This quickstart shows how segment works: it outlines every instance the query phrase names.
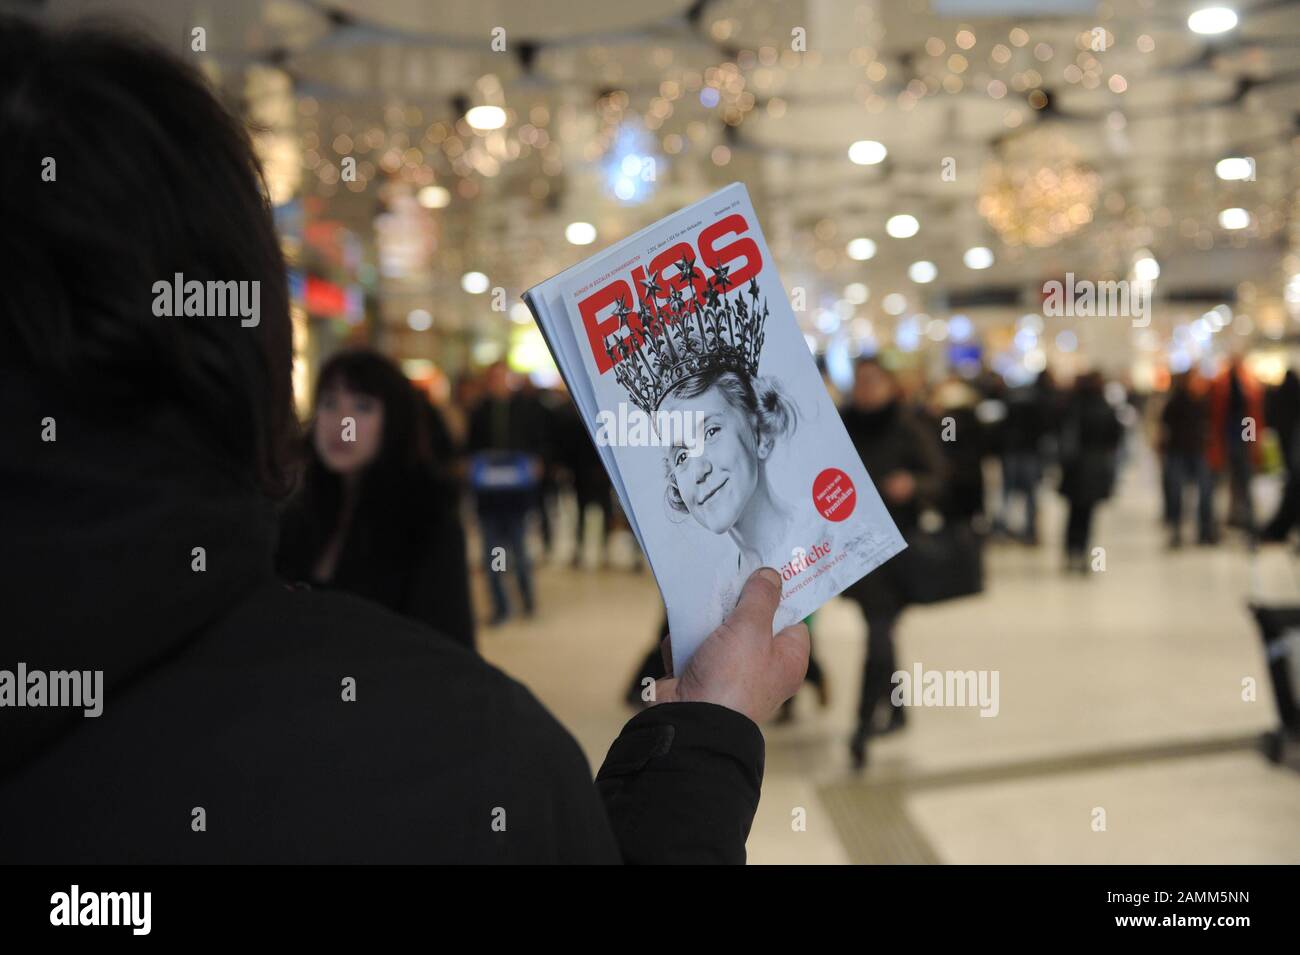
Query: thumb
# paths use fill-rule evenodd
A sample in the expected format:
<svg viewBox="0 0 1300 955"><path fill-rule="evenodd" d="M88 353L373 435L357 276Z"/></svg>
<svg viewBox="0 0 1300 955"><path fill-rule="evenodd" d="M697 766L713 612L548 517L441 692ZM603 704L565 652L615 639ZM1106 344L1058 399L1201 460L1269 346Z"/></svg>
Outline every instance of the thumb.
<svg viewBox="0 0 1300 955"><path fill-rule="evenodd" d="M774 616L780 602L782 586L780 575L773 568L763 567L755 571L746 581L735 608L727 617L725 623L729 628L747 637L761 637L765 642L771 633Z"/></svg>

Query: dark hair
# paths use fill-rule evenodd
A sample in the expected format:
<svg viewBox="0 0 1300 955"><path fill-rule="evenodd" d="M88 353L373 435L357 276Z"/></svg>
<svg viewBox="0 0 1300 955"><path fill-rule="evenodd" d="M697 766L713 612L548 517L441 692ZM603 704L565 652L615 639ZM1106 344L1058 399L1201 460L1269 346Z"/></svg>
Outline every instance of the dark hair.
<svg viewBox="0 0 1300 955"><path fill-rule="evenodd" d="M375 398L384 406L383 431L378 454L361 475L357 499L348 534L357 536L363 547L396 554L412 539L418 539L424 527L417 514L419 507L450 496L433 475L429 437L420 397L398 367L385 357L368 349L348 349L335 354L322 367L317 384L314 407L318 407L322 394L340 387ZM315 447L311 427L304 438L305 471L302 487L290 504L288 540L282 540L282 564L305 574L338 526L344 500L343 478L326 467Z"/></svg>
<svg viewBox="0 0 1300 955"><path fill-rule="evenodd" d="M779 390L775 382L767 378L755 377L729 370L715 368L700 375L687 379L672 390L671 395L687 399L697 397L716 385L724 397L733 407L750 417L757 436L785 437L792 433L797 425L797 413L794 405ZM666 466L668 480L665 495L669 508L678 513L688 512L671 472L671 468Z"/></svg>
<svg viewBox="0 0 1300 955"><path fill-rule="evenodd" d="M1099 394L1103 392L1104 380L1100 372L1096 371L1087 371L1080 374L1075 381L1075 391L1080 394Z"/></svg>
<svg viewBox="0 0 1300 955"><path fill-rule="evenodd" d="M376 398L384 407L384 431L378 456L367 469L367 474L396 475L426 471L431 465L429 438L414 387L401 371L390 359L370 349L351 348L338 352L325 362L319 374L313 407L317 407L324 392L340 388ZM308 436L308 471L322 464Z"/></svg>
<svg viewBox="0 0 1300 955"><path fill-rule="evenodd" d="M48 30L12 17L0 17L0 255L7 272L0 294L0 359L55 384L93 414L98 407L119 419L163 408L176 409L217 459L234 468L237 478L277 497L290 489L294 418L290 377L292 357L286 272L255 156L243 126L218 103L195 71L149 41L103 27ZM180 273L189 281L259 281L260 322L246 328L237 317L156 317L153 286Z"/></svg>

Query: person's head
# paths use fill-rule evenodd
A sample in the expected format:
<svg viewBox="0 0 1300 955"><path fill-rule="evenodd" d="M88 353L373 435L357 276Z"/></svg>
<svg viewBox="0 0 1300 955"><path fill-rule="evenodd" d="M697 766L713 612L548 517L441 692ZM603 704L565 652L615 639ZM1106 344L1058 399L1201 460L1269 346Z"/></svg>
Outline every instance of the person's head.
<svg viewBox="0 0 1300 955"><path fill-rule="evenodd" d="M348 349L335 354L322 366L317 385L311 433L311 459L333 475L355 479L372 468L402 472L418 467L428 453L420 433L415 393L398 367L379 353L362 349Z"/></svg>
<svg viewBox="0 0 1300 955"><path fill-rule="evenodd" d="M499 360L488 367L485 374L485 387L489 397L500 400L507 399L510 395L510 374L507 364Z"/></svg>
<svg viewBox="0 0 1300 955"><path fill-rule="evenodd" d="M779 441L791 433L796 424L794 407L770 382L732 371L717 370L685 380L663 399L659 410L687 415L700 424L694 430L699 445L694 448L670 447L665 462L667 480L666 497L670 509L691 516L702 526L717 534L728 532L744 512L765 474L765 464Z"/></svg>
<svg viewBox="0 0 1300 955"><path fill-rule="evenodd" d="M884 407L897 399L899 391L895 375L873 358L859 359L855 366L852 399L853 405L860 410L873 411Z"/></svg>
<svg viewBox="0 0 1300 955"><path fill-rule="evenodd" d="M1101 395L1104 387L1104 379L1100 372L1093 370L1082 372L1075 380L1075 389L1079 394L1088 396Z"/></svg>
<svg viewBox="0 0 1300 955"><path fill-rule="evenodd" d="M217 102L197 72L147 41L100 29L49 30L0 16L0 257L6 272L0 295L0 363L56 388L81 409L130 423L161 412L178 416L191 439L207 450L203 467L225 467L238 482L278 496L291 486L294 419L291 386L291 339L285 266L251 145L242 125ZM159 316L156 283L172 283L179 274L185 283L258 283L259 320L247 327L238 315Z"/></svg>

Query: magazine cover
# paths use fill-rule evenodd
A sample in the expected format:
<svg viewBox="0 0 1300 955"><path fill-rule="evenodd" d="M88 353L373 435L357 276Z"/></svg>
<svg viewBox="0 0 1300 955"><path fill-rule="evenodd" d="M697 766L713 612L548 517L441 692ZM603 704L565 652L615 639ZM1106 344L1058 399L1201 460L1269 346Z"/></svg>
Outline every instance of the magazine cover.
<svg viewBox="0 0 1300 955"><path fill-rule="evenodd" d="M563 273L529 294L540 321L552 324L546 336L605 460L656 576L667 608L675 670L679 672L699 644L734 606L744 581L760 566L774 566L784 579L775 631L798 621L905 547L839 419L793 314L744 185L737 182Z"/></svg>

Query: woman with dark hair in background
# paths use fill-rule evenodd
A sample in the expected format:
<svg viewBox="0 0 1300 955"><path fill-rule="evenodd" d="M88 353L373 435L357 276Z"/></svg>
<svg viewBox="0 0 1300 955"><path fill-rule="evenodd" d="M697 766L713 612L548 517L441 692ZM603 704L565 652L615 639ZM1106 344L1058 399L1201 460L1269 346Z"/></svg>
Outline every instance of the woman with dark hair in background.
<svg viewBox="0 0 1300 955"><path fill-rule="evenodd" d="M1066 406L1061 429L1061 494L1070 502L1066 533L1066 571L1088 572L1088 547L1096 506L1111 496L1116 474L1116 454L1122 435L1122 425L1103 392L1103 380L1098 372L1089 372L1079 376Z"/></svg>
<svg viewBox="0 0 1300 955"><path fill-rule="evenodd" d="M305 447L306 465L303 487L284 511L276 563L278 571L287 579L354 593L427 624L472 649L474 628L466 565L465 539L456 505L456 488L443 478L435 477L423 409L405 376L389 359L368 350L347 350L334 355L320 371L313 417Z"/></svg>

